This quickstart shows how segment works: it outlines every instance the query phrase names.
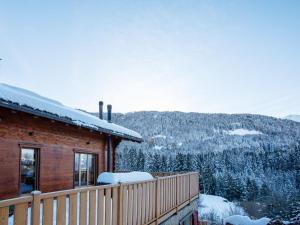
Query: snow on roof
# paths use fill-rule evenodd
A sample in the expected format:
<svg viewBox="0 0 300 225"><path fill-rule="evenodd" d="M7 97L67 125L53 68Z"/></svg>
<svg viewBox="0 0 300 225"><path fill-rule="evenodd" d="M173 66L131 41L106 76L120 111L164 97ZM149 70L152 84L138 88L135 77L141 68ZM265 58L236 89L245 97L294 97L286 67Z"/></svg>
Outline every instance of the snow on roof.
<svg viewBox="0 0 300 225"><path fill-rule="evenodd" d="M100 119L88 113L66 106L59 102L39 95L33 92L20 88L1 83L0 84L0 105L3 107L12 108L16 110L37 114L44 117L68 123L98 131L111 134L117 136L136 141L142 141L142 138L140 134L136 132L121 126Z"/></svg>
<svg viewBox="0 0 300 225"><path fill-rule="evenodd" d="M125 183L132 182L145 181L153 179L153 177L150 173L144 172L136 172L120 173L102 172L98 177L97 182L100 183L112 184Z"/></svg>

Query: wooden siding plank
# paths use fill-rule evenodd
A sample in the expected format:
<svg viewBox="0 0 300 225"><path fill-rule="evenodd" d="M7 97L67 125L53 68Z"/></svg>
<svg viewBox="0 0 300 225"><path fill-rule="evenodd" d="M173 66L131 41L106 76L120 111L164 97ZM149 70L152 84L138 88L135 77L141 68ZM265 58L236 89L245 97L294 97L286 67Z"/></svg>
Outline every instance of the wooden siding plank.
<svg viewBox="0 0 300 225"><path fill-rule="evenodd" d="M9 207L2 207L4 208L0 208L0 225L8 225L8 219L9 211Z"/></svg>
<svg viewBox="0 0 300 225"><path fill-rule="evenodd" d="M128 208L128 186L123 186L123 201L122 208L123 206L122 211L123 209L122 218L122 222L124 222L119 225L125 225L127 224L128 210L127 212Z"/></svg>
<svg viewBox="0 0 300 225"><path fill-rule="evenodd" d="M135 183L133 186L133 220L132 218L133 222L133 225L137 225L137 186Z"/></svg>
<svg viewBox="0 0 300 225"><path fill-rule="evenodd" d="M140 184L138 184L138 191L137 206L137 223L138 225L142 224L142 219L141 221L142 213L142 185Z"/></svg>
<svg viewBox="0 0 300 225"><path fill-rule="evenodd" d="M156 215L156 210L155 212L156 208L156 182L152 182L153 187L152 198L153 204L152 208L153 206L152 214L152 218L154 219Z"/></svg>
<svg viewBox="0 0 300 225"><path fill-rule="evenodd" d="M118 187L114 187L113 189L112 202L112 225L117 225L118 219Z"/></svg>
<svg viewBox="0 0 300 225"><path fill-rule="evenodd" d="M32 194L33 195L33 199L31 207L31 225L40 225L40 196L41 192L37 191L33 191Z"/></svg>
<svg viewBox="0 0 300 225"><path fill-rule="evenodd" d="M97 225L103 225L104 215L104 191L103 189L99 189L98 192L98 198L97 219Z"/></svg>
<svg viewBox="0 0 300 225"><path fill-rule="evenodd" d="M105 225L110 225L111 219L111 188L107 188L106 190L105 197Z"/></svg>
<svg viewBox="0 0 300 225"><path fill-rule="evenodd" d="M66 223L66 196L65 195L57 197L57 220L56 224L59 225L65 225Z"/></svg>
<svg viewBox="0 0 300 225"><path fill-rule="evenodd" d="M96 222L96 208L95 210L96 206L96 191L94 190L89 192L89 225L97 225L95 224Z"/></svg>
<svg viewBox="0 0 300 225"><path fill-rule="evenodd" d="M26 202L27 203L23 203L15 205L14 214L14 225L27 225L28 209L28 203Z"/></svg>
<svg viewBox="0 0 300 225"><path fill-rule="evenodd" d="M154 201L152 193L153 191L153 184L151 181L149 184L149 199L150 203L149 208L149 220L151 221L153 218L153 211Z"/></svg>
<svg viewBox="0 0 300 225"><path fill-rule="evenodd" d="M85 190L84 192L80 192L80 209L79 224L82 225L87 225L87 193Z"/></svg>
<svg viewBox="0 0 300 225"><path fill-rule="evenodd" d="M75 194L70 194L69 199L69 225L77 225L77 205L78 199L78 195L77 193Z"/></svg>
<svg viewBox="0 0 300 225"><path fill-rule="evenodd" d="M149 222L150 220L149 212L150 204L149 191L149 187L150 183L149 181L146 185L145 196L146 194L146 205L147 203L146 210L146 216L145 214L146 218L146 221Z"/></svg>
<svg viewBox="0 0 300 225"><path fill-rule="evenodd" d="M44 199L43 204L43 216L42 221L43 225L53 225L53 202L54 202L53 198L46 198L48 199Z"/></svg>
<svg viewBox="0 0 300 225"><path fill-rule="evenodd" d="M123 220L123 215L125 212L124 213L123 202L125 201L123 195L123 189L124 187L121 183L120 186L118 190L119 194L118 192L119 197L118 206L118 218L117 222L119 225L123 225L124 221Z"/></svg>
<svg viewBox="0 0 300 225"><path fill-rule="evenodd" d="M146 183L143 183L142 186L142 204L141 208L142 206L141 214L141 218L142 224L145 224L146 223L145 212L146 207L146 203L145 199L146 199L145 195L145 191Z"/></svg>
<svg viewBox="0 0 300 225"><path fill-rule="evenodd" d="M128 188L128 213L127 215L128 219L128 223L126 224L131 225L132 225L132 216L133 206L132 208L133 200L133 194L132 185L129 185Z"/></svg>
<svg viewBox="0 0 300 225"><path fill-rule="evenodd" d="M157 181L156 187L157 185L156 198L156 217L157 219L160 215L160 180L158 179L157 179L156 183Z"/></svg>

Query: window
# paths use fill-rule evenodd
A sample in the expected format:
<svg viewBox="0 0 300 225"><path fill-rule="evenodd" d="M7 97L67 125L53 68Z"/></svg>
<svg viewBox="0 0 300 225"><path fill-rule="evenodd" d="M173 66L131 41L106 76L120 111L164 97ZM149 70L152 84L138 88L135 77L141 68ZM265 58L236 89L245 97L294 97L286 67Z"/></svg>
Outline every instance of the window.
<svg viewBox="0 0 300 225"><path fill-rule="evenodd" d="M21 194L29 193L33 191L38 189L38 151L37 149L29 148L23 148L21 149L20 172L21 176L20 179L20 190Z"/></svg>
<svg viewBox="0 0 300 225"><path fill-rule="evenodd" d="M95 184L95 172L96 168L95 163L96 165L95 159L95 155L91 154L79 153L75 153L74 172L74 186L76 187L80 186L93 185Z"/></svg>

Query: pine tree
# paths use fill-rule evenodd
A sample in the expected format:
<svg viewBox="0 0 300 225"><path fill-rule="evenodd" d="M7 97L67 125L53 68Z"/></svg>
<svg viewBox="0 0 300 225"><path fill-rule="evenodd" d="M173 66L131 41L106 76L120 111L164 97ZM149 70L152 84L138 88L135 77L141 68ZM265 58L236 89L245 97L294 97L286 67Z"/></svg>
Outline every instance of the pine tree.
<svg viewBox="0 0 300 225"><path fill-rule="evenodd" d="M176 172L180 172L184 171L185 167L185 162L184 155L181 153L177 153L176 155L176 159L175 170Z"/></svg>
<svg viewBox="0 0 300 225"><path fill-rule="evenodd" d="M214 175L214 172L211 167L207 164L206 163L203 167L201 175L201 180L202 184L200 184L200 188L202 186L204 194L205 193L206 193L214 195L216 192L216 186L217 184L216 179Z"/></svg>
<svg viewBox="0 0 300 225"><path fill-rule="evenodd" d="M161 156L160 165L160 171L163 172L167 172L167 157L164 155Z"/></svg>
<svg viewBox="0 0 300 225"><path fill-rule="evenodd" d="M265 183L263 183L260 189L259 194L260 195L260 199L264 200L266 199L271 195L272 195L271 191L267 184Z"/></svg>
<svg viewBox="0 0 300 225"><path fill-rule="evenodd" d="M128 152L128 154L129 162L128 160L129 165L129 169L133 171L138 170L137 166L138 162L137 152L135 148L130 148Z"/></svg>
<svg viewBox="0 0 300 225"><path fill-rule="evenodd" d="M193 169L192 170L193 166L192 159L192 155L191 154L187 154L185 158L186 158L185 161L185 166L184 170L187 171L192 171Z"/></svg>
<svg viewBox="0 0 300 225"><path fill-rule="evenodd" d="M169 156L167 162L167 171L170 172L174 172L175 170L175 161L172 156Z"/></svg>
<svg viewBox="0 0 300 225"><path fill-rule="evenodd" d="M255 181L256 180L250 180L248 177L246 184L246 198L249 202L250 201L256 200L259 193L259 189Z"/></svg>
<svg viewBox="0 0 300 225"><path fill-rule="evenodd" d="M141 151L143 150L139 150L139 152L137 158L138 158L137 163L137 167L136 169L140 171L144 171L145 167L145 156L143 152Z"/></svg>

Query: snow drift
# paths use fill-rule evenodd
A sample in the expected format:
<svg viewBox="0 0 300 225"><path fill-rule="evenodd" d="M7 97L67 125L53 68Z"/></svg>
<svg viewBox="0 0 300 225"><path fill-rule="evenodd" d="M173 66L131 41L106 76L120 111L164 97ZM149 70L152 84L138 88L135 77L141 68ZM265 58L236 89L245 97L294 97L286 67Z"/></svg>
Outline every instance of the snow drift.
<svg viewBox="0 0 300 225"><path fill-rule="evenodd" d="M227 223L234 225L267 225L269 223L270 219L268 218L263 218L256 220L251 220L248 216L234 215L235 216L231 216L224 219L223 222L224 225L229 224Z"/></svg>
<svg viewBox="0 0 300 225"><path fill-rule="evenodd" d="M153 177L150 173L144 172L135 172L121 173L117 173L103 172L98 176L97 183L115 184L122 183L136 182L140 181L144 181L153 179Z"/></svg>

